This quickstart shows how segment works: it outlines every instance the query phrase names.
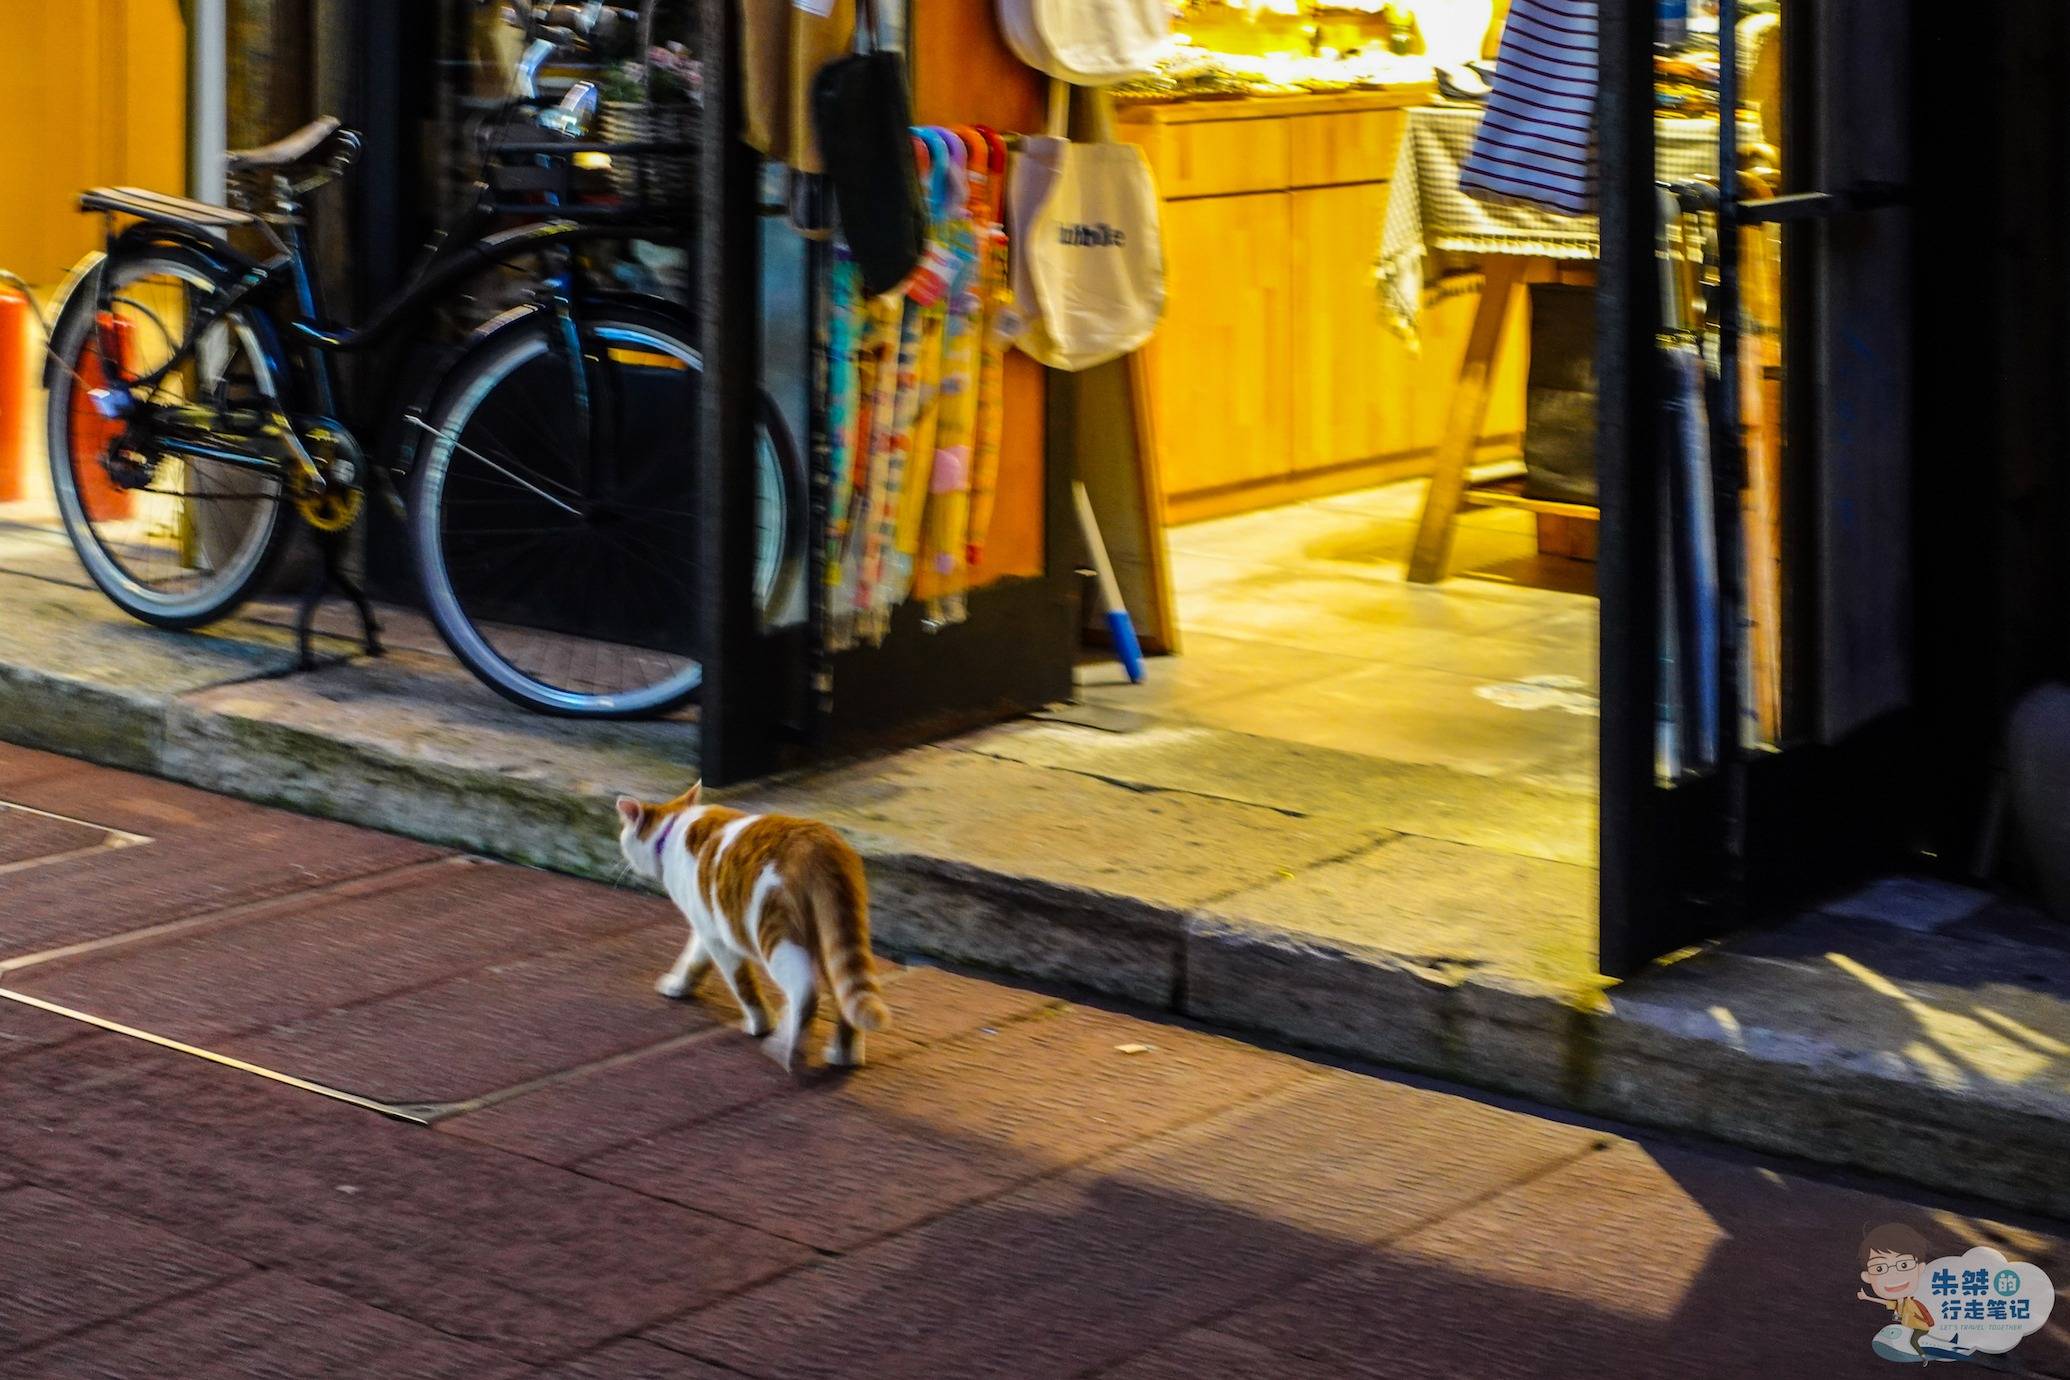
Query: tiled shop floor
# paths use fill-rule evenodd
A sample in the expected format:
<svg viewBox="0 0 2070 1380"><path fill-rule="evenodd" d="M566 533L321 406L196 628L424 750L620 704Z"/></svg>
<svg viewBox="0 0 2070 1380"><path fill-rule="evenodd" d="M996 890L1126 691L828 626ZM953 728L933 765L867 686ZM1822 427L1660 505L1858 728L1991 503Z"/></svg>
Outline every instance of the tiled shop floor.
<svg viewBox="0 0 2070 1380"><path fill-rule="evenodd" d="M1550 777L1583 790L1594 785L1575 768L1595 742L1597 717L1597 613L1589 564L1538 554L1530 513L1504 509L1473 510L1461 517L1450 574L1439 585L1410 585L1404 576L1424 485L1418 481L1173 528L1168 534L1185 654L1156 662L1149 688L1120 685L1107 667L1087 668L1086 695L1102 704L1360 755L1445 766L1476 774L1534 780Z"/></svg>

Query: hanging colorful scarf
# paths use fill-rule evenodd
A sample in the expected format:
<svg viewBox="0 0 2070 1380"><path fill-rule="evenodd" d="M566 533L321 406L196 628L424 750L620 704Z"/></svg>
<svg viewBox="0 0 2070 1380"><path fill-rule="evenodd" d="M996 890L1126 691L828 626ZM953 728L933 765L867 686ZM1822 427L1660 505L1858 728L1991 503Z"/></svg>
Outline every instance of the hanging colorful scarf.
<svg viewBox="0 0 2070 1380"><path fill-rule="evenodd" d="M846 534L859 450L865 436L861 384L861 361L865 318L859 271L844 246L836 248L827 296L826 353L829 378L826 425L829 441L828 560L835 563Z"/></svg>
<svg viewBox="0 0 2070 1380"><path fill-rule="evenodd" d="M924 568L929 578L929 620L935 626L963 620L973 452L976 437L984 315L982 276L986 264L991 207L990 146L977 130L960 128L952 133L967 149L968 187L956 226L959 271L951 292L943 368L941 420L931 475L929 521L925 537Z"/></svg>
<svg viewBox="0 0 2070 1380"><path fill-rule="evenodd" d="M966 574L980 564L994 511L1005 417L1005 357L1021 325L1013 304L1009 238L1001 219L1006 200L1008 159L1005 141L995 130L981 128L992 157L988 217L983 229L983 263L979 284L983 307L975 450L970 486L970 508L965 557Z"/></svg>

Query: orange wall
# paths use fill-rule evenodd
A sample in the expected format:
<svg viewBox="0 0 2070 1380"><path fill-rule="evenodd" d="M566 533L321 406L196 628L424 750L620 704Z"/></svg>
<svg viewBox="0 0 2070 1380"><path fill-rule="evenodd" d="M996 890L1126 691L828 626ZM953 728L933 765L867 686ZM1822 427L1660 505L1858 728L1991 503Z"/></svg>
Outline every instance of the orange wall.
<svg viewBox="0 0 2070 1380"><path fill-rule="evenodd" d="M0 43L0 86L13 110L27 113L30 123L0 140L0 188L6 188L0 219L0 264L37 284L52 284L100 239L98 220L76 212L76 196L83 187L99 184L141 184L182 192L186 183L186 34L178 0L70 0L62 4L7 5L7 35Z"/></svg>
<svg viewBox="0 0 2070 1380"><path fill-rule="evenodd" d="M998 31L992 0L910 0L908 50L914 86L915 120L927 124L987 124L1004 132L1039 133L1045 118L1046 85L1041 77L1015 59ZM983 562L973 573L973 583L1043 573L1044 384L1044 369L1018 350L1007 356L1006 413L995 513Z"/></svg>

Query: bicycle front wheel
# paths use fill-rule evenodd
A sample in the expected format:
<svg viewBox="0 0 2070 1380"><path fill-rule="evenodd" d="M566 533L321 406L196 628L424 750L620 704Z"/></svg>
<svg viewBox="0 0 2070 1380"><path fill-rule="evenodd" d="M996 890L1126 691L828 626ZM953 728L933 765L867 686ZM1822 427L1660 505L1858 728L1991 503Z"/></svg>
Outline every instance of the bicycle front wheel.
<svg viewBox="0 0 2070 1380"><path fill-rule="evenodd" d="M693 699L703 679L695 648L700 360L676 319L628 303L590 308L581 327L584 368L575 371L552 318L538 313L504 325L461 360L423 423L428 429L413 480L410 529L429 612L453 653L493 690L536 711L572 717L625 718L662 714ZM801 559L805 506L795 453L772 409L765 408L758 427L755 594L765 616L790 601Z"/></svg>

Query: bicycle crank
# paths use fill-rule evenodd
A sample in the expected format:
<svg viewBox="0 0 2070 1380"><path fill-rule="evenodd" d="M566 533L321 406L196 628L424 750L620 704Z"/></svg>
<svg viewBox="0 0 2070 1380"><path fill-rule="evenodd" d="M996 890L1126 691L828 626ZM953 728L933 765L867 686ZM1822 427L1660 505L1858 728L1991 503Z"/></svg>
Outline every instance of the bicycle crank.
<svg viewBox="0 0 2070 1380"><path fill-rule="evenodd" d="M300 471L291 472L290 493L294 505L306 523L318 532L330 533L345 530L358 520L364 506L361 454L355 440L341 428L325 425L301 427L298 432L320 473L320 481L314 484Z"/></svg>

